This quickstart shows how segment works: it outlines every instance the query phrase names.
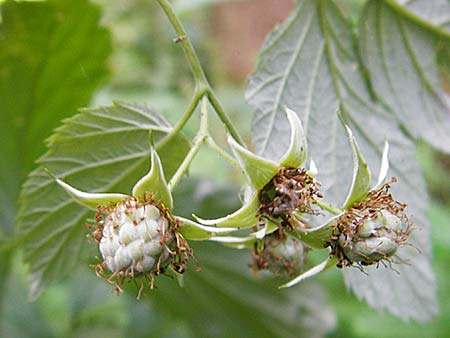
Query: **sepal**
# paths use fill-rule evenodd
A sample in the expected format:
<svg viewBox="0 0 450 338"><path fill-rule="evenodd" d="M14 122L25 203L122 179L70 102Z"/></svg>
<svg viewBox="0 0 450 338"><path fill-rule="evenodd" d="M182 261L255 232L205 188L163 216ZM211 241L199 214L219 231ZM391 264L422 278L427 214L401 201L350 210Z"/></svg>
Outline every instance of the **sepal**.
<svg viewBox="0 0 450 338"><path fill-rule="evenodd" d="M352 132L348 126L341 120L345 128L351 145L353 158L353 174L352 183L348 194L344 203L344 209L348 208L355 203L360 201L366 197L370 187L371 178L371 174L367 164L364 159L354 136Z"/></svg>
<svg viewBox="0 0 450 338"><path fill-rule="evenodd" d="M278 170L278 167L276 163L270 160L266 159L251 152L247 149L238 144L230 135L228 138L228 142L244 173L248 180L256 190L262 189L276 174Z"/></svg>
<svg viewBox="0 0 450 338"><path fill-rule="evenodd" d="M314 276L322 272L327 270L333 266L337 263L337 259L333 257L328 257L326 260L307 271L303 273L294 279L283 285L279 286L279 288L288 288L300 283L301 282L306 279Z"/></svg>
<svg viewBox="0 0 450 338"><path fill-rule="evenodd" d="M259 208L259 202L258 195L254 194L250 200L239 209L233 213L227 216L221 218L209 220L202 219L194 215L193 215L199 223L210 226L223 227L228 227L242 229L248 228L253 226L258 223L258 219L257 212Z"/></svg>
<svg viewBox="0 0 450 338"><path fill-rule="evenodd" d="M285 109L290 126L291 131L290 144L288 149L284 155L279 162L279 166L283 167L296 168L300 167L304 163L306 159L307 151L307 143L305 135L302 124L297 114L293 111L286 107Z"/></svg>
<svg viewBox="0 0 450 338"><path fill-rule="evenodd" d="M310 229L300 230L296 229L286 232L290 235L300 240L310 247L319 249L323 249L328 241L329 241L333 234L333 224L335 224L335 221L340 218L342 214L334 217L328 220L320 226Z"/></svg>
<svg viewBox="0 0 450 338"><path fill-rule="evenodd" d="M56 183L61 187L77 202L83 206L94 210L100 205L109 206L107 205L115 204L127 197L127 195L116 193L89 193L81 191L73 187L59 179L55 178Z"/></svg>
<svg viewBox="0 0 450 338"><path fill-rule="evenodd" d="M236 249L251 249L257 241L256 237L254 236L237 237L231 236L216 236L209 238L209 241L217 242L229 247Z"/></svg>
<svg viewBox="0 0 450 338"><path fill-rule="evenodd" d="M270 234L277 230L278 228L278 226L269 220L266 220L265 224L264 224L263 228L253 233L252 232L252 236L256 237L257 239L262 240L265 236Z"/></svg>
<svg viewBox="0 0 450 338"><path fill-rule="evenodd" d="M137 198L144 198L145 193L148 193L154 195L155 200L161 202L171 210L173 206L173 200L171 192L169 190L164 174L162 166L161 161L157 153L153 147L151 147L151 167L148 173L137 182L134 186L132 190L132 195Z"/></svg>
<svg viewBox="0 0 450 338"><path fill-rule="evenodd" d="M319 173L318 169L314 161L311 158L310 163L310 164L309 168L308 173L310 176L315 178Z"/></svg>
<svg viewBox="0 0 450 338"><path fill-rule="evenodd" d="M384 147L381 161L379 174L378 179L376 185L370 190L378 190L383 185L388 173L389 169L389 161L388 157L389 149L389 144L386 140Z"/></svg>
<svg viewBox="0 0 450 338"><path fill-rule="evenodd" d="M223 228L225 227L220 228L207 226L199 224L191 220L182 217L176 216L175 218L183 224L178 228L179 233L180 233L188 240L204 240L209 239L214 236L218 234L225 234L231 232L236 231L236 228Z"/></svg>

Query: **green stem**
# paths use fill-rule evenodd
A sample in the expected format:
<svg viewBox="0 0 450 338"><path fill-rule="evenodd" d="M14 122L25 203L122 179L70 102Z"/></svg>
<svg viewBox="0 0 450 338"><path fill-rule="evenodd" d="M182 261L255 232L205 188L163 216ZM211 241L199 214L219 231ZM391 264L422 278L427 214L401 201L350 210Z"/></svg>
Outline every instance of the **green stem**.
<svg viewBox="0 0 450 338"><path fill-rule="evenodd" d="M336 215L340 215L343 211L328 204L320 201L316 201L316 204L321 208L331 213L332 214Z"/></svg>
<svg viewBox="0 0 450 338"><path fill-rule="evenodd" d="M217 114L226 127L229 132L232 136L240 145L245 146L245 144L228 116L223 109L218 99L208 82L195 50L181 22L170 4L168 0L157 0L173 27L178 37L177 37L176 42L180 43L184 51L190 65L195 81L197 92L200 92L202 96L206 94Z"/></svg>
<svg viewBox="0 0 450 338"><path fill-rule="evenodd" d="M236 160L230 155L226 152L215 142L213 138L209 135L206 141L207 145L219 155L227 161L232 165L240 169L240 165L237 160Z"/></svg>
<svg viewBox="0 0 450 338"><path fill-rule="evenodd" d="M176 137L188 121L194 112L201 98L205 95L205 91L201 90L196 90L196 91L185 113L182 117L177 123L174 127L169 134L167 134L165 138L160 141L156 146L157 150L161 149L175 137Z"/></svg>
<svg viewBox="0 0 450 338"><path fill-rule="evenodd" d="M201 117L199 130L197 134L194 139L193 144L190 150L179 167L176 172L168 183L168 187L171 192L173 191L183 176L188 170L190 165L197 154L201 146L206 140L208 137L208 120L207 103L207 99L204 97L202 101L201 112Z"/></svg>
<svg viewBox="0 0 450 338"><path fill-rule="evenodd" d="M168 0L157 0L172 25L178 37L175 41L179 42L181 45L190 64L193 75L197 86L203 84L205 88L209 85L197 55L190 40L187 35L185 30L181 22L172 7Z"/></svg>
<svg viewBox="0 0 450 338"><path fill-rule="evenodd" d="M217 114L220 119L225 125L231 135L235 140L237 142L241 145L245 147L245 143L244 142L240 136L237 130L228 116L225 112L220 103L217 97L211 88L208 88L207 94L210 102Z"/></svg>

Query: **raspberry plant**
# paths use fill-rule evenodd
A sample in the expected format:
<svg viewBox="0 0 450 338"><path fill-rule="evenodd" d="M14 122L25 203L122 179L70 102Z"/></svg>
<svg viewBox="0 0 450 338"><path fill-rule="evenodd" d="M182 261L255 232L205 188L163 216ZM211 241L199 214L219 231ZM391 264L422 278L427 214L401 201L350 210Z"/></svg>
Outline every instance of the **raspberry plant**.
<svg viewBox="0 0 450 338"><path fill-rule="evenodd" d="M334 268L341 269L348 288L374 308L386 309L400 318L427 321L437 313L434 278L430 268L429 227L423 216L426 198L418 166L413 159L416 139L422 138L444 151L448 151L448 105L440 81L447 83L449 37L444 30L415 18L415 6L408 10L393 1L369 1L365 4L356 40L352 24L333 1L300 1L289 18L269 35L262 48L258 65L249 82L246 98L255 111L253 125L253 148L247 145L208 80L191 41L173 7L167 0L157 0L176 33L174 42L184 50L194 81L194 93L183 114L173 127L162 115L142 105L115 102L112 106L86 109L64 122L47 141L48 152L38 160L38 168L31 172L22 190L16 238L1 246L3 252L20 245L31 273L30 297L35 300L55 280L70 273L76 259L88 248L99 247L90 259L94 272L121 293L135 283L134 293L139 298L153 296L163 274L177 280L182 285L185 274L208 274L200 258L196 259L195 242L210 242L208 255L215 255L223 245L244 252L249 261L241 266L254 271L258 276L274 275L280 288L300 288L306 279ZM177 200L172 197L202 147L208 147L244 174L247 182L243 187L243 206L236 211L215 219L207 219L200 214L189 217L177 216ZM228 146L219 143L209 125L210 114L216 114L228 136ZM198 130L191 141L181 131L198 111L200 119ZM403 63L406 70L399 75L387 56L390 51L392 59L403 53L408 56ZM395 54L386 36L402 43L403 49ZM380 170L376 184L372 187L369 166ZM87 222L91 230L86 241L86 232L80 225ZM421 48L433 52L434 58L431 62ZM389 147L392 151L390 170L388 156ZM411 103L420 96L418 107ZM171 288L180 287L173 281Z"/></svg>

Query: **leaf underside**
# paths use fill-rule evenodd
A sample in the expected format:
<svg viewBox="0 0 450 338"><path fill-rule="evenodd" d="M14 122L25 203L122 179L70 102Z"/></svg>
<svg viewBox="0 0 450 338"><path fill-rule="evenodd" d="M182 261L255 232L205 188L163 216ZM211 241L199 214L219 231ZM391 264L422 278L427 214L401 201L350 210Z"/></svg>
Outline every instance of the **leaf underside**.
<svg viewBox="0 0 450 338"><path fill-rule="evenodd" d="M433 24L439 26L446 31L450 33L450 2L447 0L435 0L431 1L427 0L395 0L398 4L406 6L408 10L416 16Z"/></svg>
<svg viewBox="0 0 450 338"><path fill-rule="evenodd" d="M441 35L430 31L408 19L402 17L395 10L379 1L369 1L363 13L360 26L361 56L364 64L367 68L375 93L387 106L389 110L395 114L399 122L417 139L422 138L441 151L450 153L450 104L449 95L444 89L450 82L449 72L442 69L450 66L450 34Z"/></svg>
<svg viewBox="0 0 450 338"><path fill-rule="evenodd" d="M85 223L87 218L93 218L93 212L80 206L46 174L42 168L46 168L56 176L84 191L93 192L118 192L130 195L134 183L148 171L150 154L149 130L153 130L156 146L158 141L170 129L170 125L159 115L144 107L118 103L110 107L87 109L65 122L48 141L49 151L38 160L39 167L31 173L22 190L18 224L19 236L25 236L24 259L30 266L31 274L30 299L36 299L49 283L69 273L82 258L87 259L83 250L87 243ZM176 136L161 152L162 160L165 171L171 176L179 163L175 161L165 162L165 154L182 158L189 148L189 142L181 136Z"/></svg>
<svg viewBox="0 0 450 338"><path fill-rule="evenodd" d="M421 171L416 161L415 145L400 130L397 107L387 107L398 115L394 116L385 110L386 105L378 103L373 97L364 68L360 62L358 45L351 26L332 2L324 1L301 1L288 19L270 34L263 45L257 70L250 79L246 100L256 109L253 124L253 138L258 154L273 159L278 158L288 143L288 125L283 115L283 106L288 106L299 114L307 136L309 153L316 163L319 170L318 179L322 184L325 199L332 204L339 205L343 202L350 183L352 170L352 157L345 133L335 112L340 106L345 119L354 133L363 154L371 170L377 173L385 140L389 140L392 163L390 173L398 178L399 182L392 189L394 196L409 205L408 212L414 216L414 223L421 228L420 233L413 234L411 241L422 253L404 248L399 251L400 257L409 259L409 264L394 265L399 274L381 266L377 269L369 268L369 277L353 269L345 269L344 275L347 286L360 298L364 298L374 308L384 308L404 319L429 320L437 313L436 284L430 265L430 228L424 214L428 199ZM381 10L388 12L384 17L394 19L409 27L408 41L423 41L423 37L417 35L417 29L424 33L424 27L412 29L415 23L407 21L393 12L383 1L369 1L366 10L366 15ZM409 96L412 86L427 86L416 78L413 84L405 90L410 101L420 101L421 107L436 98L426 97L430 91L423 91L417 96ZM436 63L427 62L427 70L438 71ZM437 52L428 45L421 54ZM389 43L389 36L381 34L384 43ZM439 117L447 113L439 110ZM424 124L422 129L427 129L430 125ZM424 131L420 137L428 137Z"/></svg>

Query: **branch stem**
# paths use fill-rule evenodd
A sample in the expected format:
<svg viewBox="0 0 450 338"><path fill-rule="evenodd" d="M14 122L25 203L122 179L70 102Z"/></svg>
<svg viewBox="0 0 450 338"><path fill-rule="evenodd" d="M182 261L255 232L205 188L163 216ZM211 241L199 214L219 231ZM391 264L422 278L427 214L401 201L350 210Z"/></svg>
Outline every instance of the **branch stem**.
<svg viewBox="0 0 450 338"><path fill-rule="evenodd" d="M175 137L182 129L191 117L197 107L200 100L205 95L205 91L197 89L185 113L184 114L174 127L156 146L157 150L161 149Z"/></svg>
<svg viewBox="0 0 450 338"><path fill-rule="evenodd" d="M203 97L202 102L200 120L200 125L199 130L194 139L193 144L191 148L181 164L171 179L168 184L169 191L173 192L175 188L180 181L183 175L188 171L189 167L194 159L203 143L207 140L208 136L208 120L207 101L206 97Z"/></svg>
<svg viewBox="0 0 450 338"><path fill-rule="evenodd" d="M237 130L228 116L225 112L213 90L209 87L207 91L208 98L210 102L217 114L220 119L225 125L227 129L230 134L235 140L236 142L245 147L245 143L244 142L240 136Z"/></svg>
<svg viewBox="0 0 450 338"><path fill-rule="evenodd" d="M180 43L184 51L194 77L196 89L196 93L200 95L199 99L205 95L206 95L221 121L222 121L230 134L240 145L245 146L245 144L231 120L225 112L216 95L209 84L194 48L180 20L168 0L157 0L173 27L177 35L175 42ZM186 118L189 119L190 115Z"/></svg>
<svg viewBox="0 0 450 338"><path fill-rule="evenodd" d="M191 67L192 72L196 83L196 85L202 84L207 88L208 83L202 67L199 61L198 57L190 40L187 35L185 30L180 20L168 0L158 0L158 2L165 13L170 22L174 29L177 35L175 42L180 43L183 49Z"/></svg>
<svg viewBox="0 0 450 338"><path fill-rule="evenodd" d="M227 161L232 165L237 168L240 168L240 165L237 160L236 160L219 146L210 135L207 138L206 142L208 146L220 156Z"/></svg>

